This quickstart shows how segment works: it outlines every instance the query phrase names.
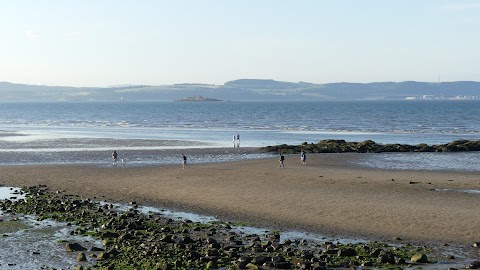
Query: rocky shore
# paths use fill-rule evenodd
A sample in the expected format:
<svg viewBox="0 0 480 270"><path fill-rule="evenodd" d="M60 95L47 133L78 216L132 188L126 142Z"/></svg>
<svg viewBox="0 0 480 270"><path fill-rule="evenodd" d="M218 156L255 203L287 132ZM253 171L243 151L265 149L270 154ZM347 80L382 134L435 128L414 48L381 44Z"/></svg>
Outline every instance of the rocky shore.
<svg viewBox="0 0 480 270"><path fill-rule="evenodd" d="M18 220L17 216L23 214L34 215L38 220L49 219L66 222L72 227L70 234L93 236L102 240L102 246L83 246L76 242L64 243L59 240L59 245L65 245L65 252L76 254L79 264L75 269L256 269L322 269L367 267L397 269L428 264L435 264L442 260L455 260L451 255L446 258L435 258L434 250L429 247L400 243L401 239L396 238L394 244L376 242L351 244L328 241L322 243L310 242L304 239L281 239L279 231L269 231L262 235L240 233L234 229L235 224L220 222L200 223L187 220L175 220L165 217L158 213L143 214L138 211L136 202L131 202L127 211L121 211L107 202L101 203L95 199L81 197L60 192L51 192L47 186L24 187L21 195L27 195L25 200L6 200L0 203L0 210L7 214L11 220ZM465 266L472 270L480 266L479 262L475 261ZM81 265L88 260L91 265ZM7 233L1 237L10 237Z"/></svg>
<svg viewBox="0 0 480 270"><path fill-rule="evenodd" d="M420 144L416 145L400 144L379 144L371 140L368 140L360 142L347 142L344 140L322 140L317 143L308 143L306 142L300 145L285 145L287 144L272 146L261 147L260 150L268 152L281 152L285 154L298 153L302 150L306 151L308 153L345 153L349 152L366 153L399 152L449 152L472 151L480 151L480 140L458 140L445 144L434 145Z"/></svg>

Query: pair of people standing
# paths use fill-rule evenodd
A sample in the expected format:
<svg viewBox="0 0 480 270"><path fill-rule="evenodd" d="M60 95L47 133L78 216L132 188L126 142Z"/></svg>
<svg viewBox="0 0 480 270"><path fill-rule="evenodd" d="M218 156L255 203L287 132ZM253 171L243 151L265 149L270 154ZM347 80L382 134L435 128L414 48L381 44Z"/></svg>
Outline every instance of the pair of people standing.
<svg viewBox="0 0 480 270"><path fill-rule="evenodd" d="M284 164L285 158L283 154L281 152L279 155L279 167L277 168L281 168L283 169L285 168ZM307 165L306 160L306 155L305 151L301 150L301 164L303 165Z"/></svg>
<svg viewBox="0 0 480 270"><path fill-rule="evenodd" d="M233 135L233 146L236 147L240 147L240 136L238 132L236 135Z"/></svg>
<svg viewBox="0 0 480 270"><path fill-rule="evenodd" d="M117 166L117 164L118 154L116 150L114 152L113 150L111 157L112 155L112 164L113 166ZM188 167L187 162L187 158L183 153L182 156L182 165L184 170L187 165ZM122 162L125 163L125 161L126 160L122 159Z"/></svg>
<svg viewBox="0 0 480 270"><path fill-rule="evenodd" d="M305 151L301 150L301 164L303 165L307 165L306 160L306 155Z"/></svg>
<svg viewBox="0 0 480 270"><path fill-rule="evenodd" d="M118 154L116 150L114 151L113 151L111 156L112 158L112 164L113 166L117 166ZM124 165L125 164L127 160L124 158L122 158L121 161Z"/></svg>

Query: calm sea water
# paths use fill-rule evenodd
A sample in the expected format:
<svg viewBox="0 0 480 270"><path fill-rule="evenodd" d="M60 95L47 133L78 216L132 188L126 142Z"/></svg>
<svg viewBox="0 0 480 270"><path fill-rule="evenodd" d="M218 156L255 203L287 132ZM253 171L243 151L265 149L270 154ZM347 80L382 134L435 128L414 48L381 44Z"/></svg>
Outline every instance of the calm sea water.
<svg viewBox="0 0 480 270"><path fill-rule="evenodd" d="M18 102L0 103L0 164L5 165L13 164L89 162L105 162L112 150L131 151L215 147L232 147L232 135L239 133L241 138L241 147L255 147L279 144L299 144L303 142L316 142L322 139L344 139L348 141L359 141L370 139L380 143L434 144L445 143L459 139L480 139L480 101L377 101L281 102L208 102L204 103L162 102ZM479 156L474 153L462 153L445 159L445 155L418 155L420 160L428 160L425 167L476 170ZM412 163L405 165L412 157L397 154L391 163L392 155L377 155L379 156L365 161L364 165L377 167L402 168L402 166L415 167ZM136 156L134 162L145 164L150 163L170 163L177 162L175 158L152 159ZM239 156L225 155L220 157L198 157L197 162L232 160ZM257 158L260 156L244 154L241 158ZM474 161L472 165L465 166L464 160Z"/></svg>

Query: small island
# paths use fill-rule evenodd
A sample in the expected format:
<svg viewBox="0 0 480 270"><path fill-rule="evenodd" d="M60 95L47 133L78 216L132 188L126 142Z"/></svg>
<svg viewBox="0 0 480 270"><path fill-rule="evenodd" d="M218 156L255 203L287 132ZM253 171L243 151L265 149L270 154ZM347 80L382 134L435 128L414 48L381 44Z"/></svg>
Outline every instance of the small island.
<svg viewBox="0 0 480 270"><path fill-rule="evenodd" d="M196 102L204 102L219 101L223 101L219 99L209 98L208 98L198 95L193 95L195 96L187 97L180 99L175 100L175 101L179 101Z"/></svg>

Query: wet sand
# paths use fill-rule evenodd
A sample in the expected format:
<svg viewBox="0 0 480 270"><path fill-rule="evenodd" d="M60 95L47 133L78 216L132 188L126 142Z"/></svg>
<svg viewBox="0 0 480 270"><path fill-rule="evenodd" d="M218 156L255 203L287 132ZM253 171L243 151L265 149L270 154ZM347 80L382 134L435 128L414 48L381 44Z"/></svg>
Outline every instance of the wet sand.
<svg viewBox="0 0 480 270"><path fill-rule="evenodd" d="M308 156L308 166L302 166L299 155L286 156L285 169L278 169L278 162L276 158L225 163L195 164L183 169L181 165L136 167L122 166L113 167L82 165L0 166L0 186L27 186L44 184L55 190L101 199L123 202L135 201L140 204L213 215L223 220L250 222L255 225L276 229L299 229L323 234L330 237L349 237L383 241L398 237L413 243L446 243L470 245L480 239L480 194L454 191L471 190L480 190L480 174L471 172L423 171L401 171L370 169L353 166L349 162L365 154L318 154ZM198 150L184 150L188 157L189 152Z"/></svg>

